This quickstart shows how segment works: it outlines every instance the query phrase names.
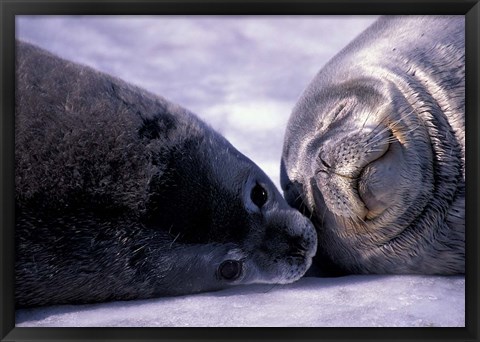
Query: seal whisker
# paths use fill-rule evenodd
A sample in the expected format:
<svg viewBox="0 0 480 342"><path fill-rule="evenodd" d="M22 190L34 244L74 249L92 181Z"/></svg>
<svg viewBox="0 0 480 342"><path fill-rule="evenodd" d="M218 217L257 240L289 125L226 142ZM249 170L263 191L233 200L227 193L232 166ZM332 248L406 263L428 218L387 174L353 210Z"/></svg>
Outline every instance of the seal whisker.
<svg viewBox="0 0 480 342"><path fill-rule="evenodd" d="M375 132L381 125L388 126L388 121L391 119L387 116L389 115L384 115L384 116L380 118L378 123L372 128L371 128L369 132ZM368 116L370 116L372 113L370 110L367 115ZM380 110L376 112L374 113L377 114L382 111ZM362 131L364 128L364 124L362 127Z"/></svg>
<svg viewBox="0 0 480 342"><path fill-rule="evenodd" d="M381 152L383 151L383 149L373 148L369 148L371 149L367 149L366 152L366 153L370 153Z"/></svg>
<svg viewBox="0 0 480 342"><path fill-rule="evenodd" d="M409 116L413 114L414 110L413 109L407 114L402 116L396 120L393 121L388 123L383 129L378 132L376 132L374 136L369 139L374 140L370 142L375 144L375 139L381 134L382 134L388 130L392 130L396 128L398 124L399 124ZM375 127L372 131L373 132L381 125L386 123L388 119L388 117L386 114ZM364 147L365 147L369 146L368 145L367 143Z"/></svg>
<svg viewBox="0 0 480 342"><path fill-rule="evenodd" d="M372 131L372 133L376 132L375 133L373 136L368 138L363 145L363 148L365 148L373 144L375 144L383 141L381 135L386 132L390 131L390 128L387 126L383 127L382 129L377 132L374 131L381 125L377 125Z"/></svg>
<svg viewBox="0 0 480 342"><path fill-rule="evenodd" d="M302 214L303 215L307 217L306 212L306 211L308 207L306 203L304 201L302 194L300 194L295 198L294 203L297 203L299 199L300 200L300 204L298 209ZM308 212L309 216L308 218L311 219L312 215L312 214L310 211Z"/></svg>
<svg viewBox="0 0 480 342"><path fill-rule="evenodd" d="M379 135L383 133L384 132L380 132L380 133L372 138L371 139L370 141L366 140L368 141L361 146L364 148L364 149L369 147L374 144L378 145L379 144L383 142L384 142L384 138L383 140ZM384 133L386 131L385 129Z"/></svg>
<svg viewBox="0 0 480 342"><path fill-rule="evenodd" d="M407 134L411 133L416 130L421 126L419 123L418 125L413 127L408 130L402 132L403 134Z"/></svg>
<svg viewBox="0 0 480 342"><path fill-rule="evenodd" d="M368 111L367 115L363 123L360 131L362 131L364 129L367 122L369 118L372 113L372 111Z"/></svg>
<svg viewBox="0 0 480 342"><path fill-rule="evenodd" d="M175 238L174 238L170 244L170 250L173 246L173 245L178 238L179 238L180 234L181 233L178 233Z"/></svg>
<svg viewBox="0 0 480 342"><path fill-rule="evenodd" d="M397 119L389 123L389 125L392 130L396 129L398 125L406 120L407 118L415 113L415 110L413 109L406 114L400 115L401 116Z"/></svg>

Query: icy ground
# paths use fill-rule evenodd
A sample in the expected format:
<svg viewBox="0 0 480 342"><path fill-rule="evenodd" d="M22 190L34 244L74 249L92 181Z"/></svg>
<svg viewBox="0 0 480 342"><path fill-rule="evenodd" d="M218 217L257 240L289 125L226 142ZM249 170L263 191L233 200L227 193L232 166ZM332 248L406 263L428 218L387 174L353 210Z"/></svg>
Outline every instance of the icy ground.
<svg viewBox="0 0 480 342"><path fill-rule="evenodd" d="M431 327L446 326L453 327L464 326L464 277L388 276L348 276L348 277L324 279L312 278L304 278L293 284L281 286L263 285L242 286L216 292L170 298L76 306L61 306L19 311L17 318L17 326L82 327L86 326L145 327L202 327L206 326L229 327L353 327Z"/></svg>
<svg viewBox="0 0 480 342"><path fill-rule="evenodd" d="M263 169L279 188L279 165L285 128L291 109L303 90L322 66L361 31L374 21L376 17L329 17L315 16L185 17L179 16L157 17L93 17L17 16L16 34L18 38L34 43L68 59L86 64L135 84L181 105L196 113ZM465 326L465 277L396 276L351 276L330 279L303 278L296 283L284 286L256 285L232 288L217 292L170 298L76 306L61 306L17 311L16 326L410 326Z"/></svg>

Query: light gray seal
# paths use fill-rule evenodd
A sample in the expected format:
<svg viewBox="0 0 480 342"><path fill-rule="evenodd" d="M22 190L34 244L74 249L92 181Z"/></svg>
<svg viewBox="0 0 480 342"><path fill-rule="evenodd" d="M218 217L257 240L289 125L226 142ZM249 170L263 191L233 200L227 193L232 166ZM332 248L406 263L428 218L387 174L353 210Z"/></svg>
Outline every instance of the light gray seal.
<svg viewBox="0 0 480 342"><path fill-rule="evenodd" d="M281 183L287 201L312 219L318 234L318 251L311 274L379 273L461 274L465 272L465 105L464 16L386 16L379 19L324 66L304 92L294 108L286 130L281 169Z"/></svg>
<svg viewBox="0 0 480 342"><path fill-rule="evenodd" d="M289 206L267 176L250 160L235 149L227 140L185 109L122 81L80 65L66 61L29 44L19 42L16 47L15 163L16 271L15 295L17 307L100 302L185 294L219 289L238 284L262 283L283 284L298 280L309 267L317 246L315 229L312 224L297 211Z"/></svg>

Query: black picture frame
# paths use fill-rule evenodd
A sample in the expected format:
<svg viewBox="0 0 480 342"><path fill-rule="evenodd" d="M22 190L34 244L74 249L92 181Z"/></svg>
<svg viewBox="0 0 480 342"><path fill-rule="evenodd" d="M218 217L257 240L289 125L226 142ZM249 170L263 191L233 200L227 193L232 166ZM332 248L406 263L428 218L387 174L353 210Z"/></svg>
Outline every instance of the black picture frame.
<svg viewBox="0 0 480 342"><path fill-rule="evenodd" d="M66 340L106 341L110 340L207 341L233 340L258 341L374 340L441 340L476 341L479 337L478 318L479 307L478 286L479 272L478 196L480 192L478 180L480 159L479 154L479 75L480 7L478 0L414 1L405 0L389 1L322 0L282 1L200 1L171 0L115 1L29 0L0 0L0 41L1 45L0 94L1 115L0 120L0 297L0 341L45 340L49 341ZM467 232L466 249L467 254L466 289L466 328L25 328L15 327L14 290L14 127L15 51L14 47L15 29L15 16L28 14L182 14L186 15L205 14L219 15L240 14L300 15L329 14L462 14L466 16L466 154L466 182L467 186L466 217Z"/></svg>

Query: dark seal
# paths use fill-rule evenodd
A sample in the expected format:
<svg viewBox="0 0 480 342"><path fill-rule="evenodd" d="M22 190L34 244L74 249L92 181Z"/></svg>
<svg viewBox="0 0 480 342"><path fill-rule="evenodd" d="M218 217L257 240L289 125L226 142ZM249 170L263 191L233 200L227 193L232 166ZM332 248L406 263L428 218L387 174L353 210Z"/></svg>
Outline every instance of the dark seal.
<svg viewBox="0 0 480 342"><path fill-rule="evenodd" d="M281 168L281 182L287 201L312 219L318 234L319 251L314 260L318 274L378 273L462 274L465 268L465 109L464 16L406 16L402 17L382 17L339 53L318 73L293 110L286 133Z"/></svg>
<svg viewBox="0 0 480 342"><path fill-rule="evenodd" d="M309 221L289 206L267 176L250 160L239 152L225 139L187 110L122 81L80 65L63 60L29 44L17 42L16 61L15 154L16 279L15 290L17 307L124 300L183 294L220 289L231 285L255 283L288 283L299 279L309 267L317 246L315 230Z"/></svg>

